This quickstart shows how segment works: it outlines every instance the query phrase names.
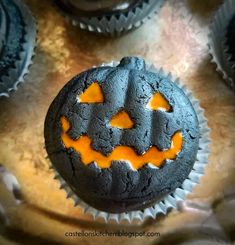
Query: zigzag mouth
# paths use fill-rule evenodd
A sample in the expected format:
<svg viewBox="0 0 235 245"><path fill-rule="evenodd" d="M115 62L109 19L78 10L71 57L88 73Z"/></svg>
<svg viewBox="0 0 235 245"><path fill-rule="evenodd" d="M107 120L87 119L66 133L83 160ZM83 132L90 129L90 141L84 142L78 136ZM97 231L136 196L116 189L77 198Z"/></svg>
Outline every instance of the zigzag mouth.
<svg viewBox="0 0 235 245"><path fill-rule="evenodd" d="M182 134L179 130L172 136L171 140L171 144L170 148L165 150L161 151L155 146L151 146L144 154L138 155L132 147L128 146L116 146L111 153L107 156L98 151L94 150L91 146L92 140L86 135L81 136L75 140L70 137L68 133L71 127L70 123L64 115L61 119L62 132L61 135L62 143L66 149L72 148L80 154L82 163L88 165L95 162L99 168L109 168L113 161L124 161L130 164L133 169L137 170L149 163L156 167L160 167L168 160L172 160L176 159L177 155L181 152L183 144L183 138Z"/></svg>

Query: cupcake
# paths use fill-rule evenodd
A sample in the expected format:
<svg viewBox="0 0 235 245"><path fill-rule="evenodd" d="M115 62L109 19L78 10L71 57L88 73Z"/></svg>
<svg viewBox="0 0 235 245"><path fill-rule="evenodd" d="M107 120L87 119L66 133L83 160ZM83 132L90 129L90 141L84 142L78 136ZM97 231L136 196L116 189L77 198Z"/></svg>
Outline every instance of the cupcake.
<svg viewBox="0 0 235 245"><path fill-rule="evenodd" d="M226 32L226 40L225 45L226 43L227 48L226 52L229 57L229 61L230 61L233 68L234 68L235 62L235 12L234 10L234 14L228 25Z"/></svg>
<svg viewBox="0 0 235 245"><path fill-rule="evenodd" d="M199 173L192 169L200 170L204 163L198 163L198 155L200 148L200 121L194 108L184 91L175 84L171 77L164 75L161 71L157 72L146 68L144 59L133 57L124 57L117 66L109 65L91 69L81 73L68 82L55 98L48 111L45 122L45 145L50 160L62 183L62 187L67 186L68 195L74 195L93 210L104 212L104 214L127 214L144 210L149 210L153 205L158 204L167 196L167 201L162 205L165 213L165 203L169 202L176 207L177 196L185 195L194 183L188 179L190 174L194 180ZM170 196L173 192L175 196Z"/></svg>
<svg viewBox="0 0 235 245"><path fill-rule="evenodd" d="M68 17L72 20L73 25L78 25L80 28L95 32L100 33L115 35L125 32L138 27L145 22L146 19L151 17L151 15L157 12L163 4L164 0L97 0L92 2L84 0L56 0L55 2L56 6L60 9L63 14Z"/></svg>
<svg viewBox="0 0 235 245"><path fill-rule="evenodd" d="M33 54L33 50L35 45L36 32L36 28L35 24L34 19L26 6L18 0L2 0L0 3L0 96L9 96L9 92L16 89L18 84L24 80L24 76L28 71L28 67L31 62L31 58Z"/></svg>
<svg viewBox="0 0 235 245"><path fill-rule="evenodd" d="M235 6L233 0L226 0L221 6L216 13L214 17L210 28L209 43L210 52L212 56L212 60L216 65L218 70L223 76L228 85L235 91Z"/></svg>

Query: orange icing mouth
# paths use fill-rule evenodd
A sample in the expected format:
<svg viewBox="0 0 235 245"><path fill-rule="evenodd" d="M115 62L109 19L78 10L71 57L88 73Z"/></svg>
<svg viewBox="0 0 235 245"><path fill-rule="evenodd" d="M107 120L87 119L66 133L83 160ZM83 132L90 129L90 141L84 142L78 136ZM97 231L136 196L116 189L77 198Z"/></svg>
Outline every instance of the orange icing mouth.
<svg viewBox="0 0 235 245"><path fill-rule="evenodd" d="M132 167L132 168L137 170L145 165L149 163L157 167L163 166L165 160L174 160L182 149L183 141L183 137L181 132L176 132L172 137L171 142L171 146L169 149L161 151L155 146L151 146L144 154L138 155L132 147L128 146L116 146L110 154L106 156L99 152L95 150L91 147L92 140L88 136L84 135L80 136L78 139L74 140L67 134L70 128L70 123L64 115L61 119L62 131L61 137L65 148L72 148L80 154L81 160L83 164L87 165L94 162L101 168L109 168L113 161L125 161L129 163Z"/></svg>

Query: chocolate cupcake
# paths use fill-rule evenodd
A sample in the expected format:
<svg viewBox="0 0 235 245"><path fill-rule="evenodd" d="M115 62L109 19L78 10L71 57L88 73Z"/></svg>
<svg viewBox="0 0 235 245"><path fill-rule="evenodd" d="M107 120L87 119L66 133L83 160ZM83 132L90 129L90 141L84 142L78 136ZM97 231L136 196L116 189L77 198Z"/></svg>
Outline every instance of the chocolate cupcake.
<svg viewBox="0 0 235 245"><path fill-rule="evenodd" d="M49 108L45 122L45 144L48 155L55 169L64 180L62 185L67 184L76 195L93 208L110 213L121 213L145 209L160 201L180 187L189 176L197 159L200 135L198 117L190 101L184 93L168 76L164 76L161 72L157 73L146 70L144 59L132 57L125 57L116 67L106 66L91 69L80 74L67 83L57 96Z"/></svg>
<svg viewBox="0 0 235 245"><path fill-rule="evenodd" d="M28 71L28 66L30 65L34 47L35 45L36 31L36 27L34 19L28 9L21 1L17 0L2 0L0 3L0 96L9 96L9 92L16 89L18 84L24 81L24 76Z"/></svg>
<svg viewBox="0 0 235 245"><path fill-rule="evenodd" d="M166 198L166 202L177 203L172 196L168 196L176 190L179 196L185 195L186 191L178 188L182 186L190 189L193 184L187 180L191 174L194 179L198 172L192 173L194 165L198 169L202 169L197 162L200 140L199 120L194 108L182 89L172 81L170 76L166 76L161 72L152 72L147 69L143 58L127 57L121 60L118 66L106 66L90 69L73 78L59 93L49 108L45 122L45 143L47 152L52 164L62 181L62 187L68 185L72 192L90 206L98 210L110 213L122 213L146 209Z"/></svg>
<svg viewBox="0 0 235 245"><path fill-rule="evenodd" d="M160 8L164 2L164 0L98 0L94 1L78 0L55 0L56 5L65 16L69 17L72 21L72 25L78 25L80 28L99 33L117 35L130 30L139 26L144 23L147 18L151 18L152 14L156 13Z"/></svg>
<svg viewBox="0 0 235 245"><path fill-rule="evenodd" d="M210 28L209 43L210 52L212 56L212 60L216 65L218 70L223 76L228 85L235 91L235 6L233 0L226 0L220 7L216 13L214 17Z"/></svg>
<svg viewBox="0 0 235 245"><path fill-rule="evenodd" d="M235 63L235 12L234 10L234 14L229 23L227 28L226 39L227 39L225 43L227 47L226 52L229 57L228 57L232 64L232 67L234 67Z"/></svg>

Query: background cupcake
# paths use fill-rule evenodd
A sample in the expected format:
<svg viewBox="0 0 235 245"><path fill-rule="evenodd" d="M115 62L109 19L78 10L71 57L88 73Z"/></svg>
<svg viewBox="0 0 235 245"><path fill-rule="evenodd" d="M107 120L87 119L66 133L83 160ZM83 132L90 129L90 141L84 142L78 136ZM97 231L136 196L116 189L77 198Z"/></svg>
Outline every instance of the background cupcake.
<svg viewBox="0 0 235 245"><path fill-rule="evenodd" d="M33 50L35 46L36 32L36 25L34 19L29 10L20 0L2 0L0 3L0 96L9 96L9 92L17 89L18 84L24 82L24 76L28 71L28 67L31 63L31 59L33 54Z"/></svg>
<svg viewBox="0 0 235 245"><path fill-rule="evenodd" d="M217 69L223 76L229 86L234 90L235 90L235 42L235 5L233 0L226 0L221 6L216 13L213 19L210 29L209 42L210 52L213 58L213 62L217 65Z"/></svg>
<svg viewBox="0 0 235 245"><path fill-rule="evenodd" d="M65 15L69 17L72 21L73 25L78 25L80 28L85 29L99 33L112 34L110 35L119 34L125 32L138 27L146 21L152 14L156 13L163 4L164 0L114 0L110 1L104 0L100 0L90 3L89 1L81 0L56 0L55 3Z"/></svg>

